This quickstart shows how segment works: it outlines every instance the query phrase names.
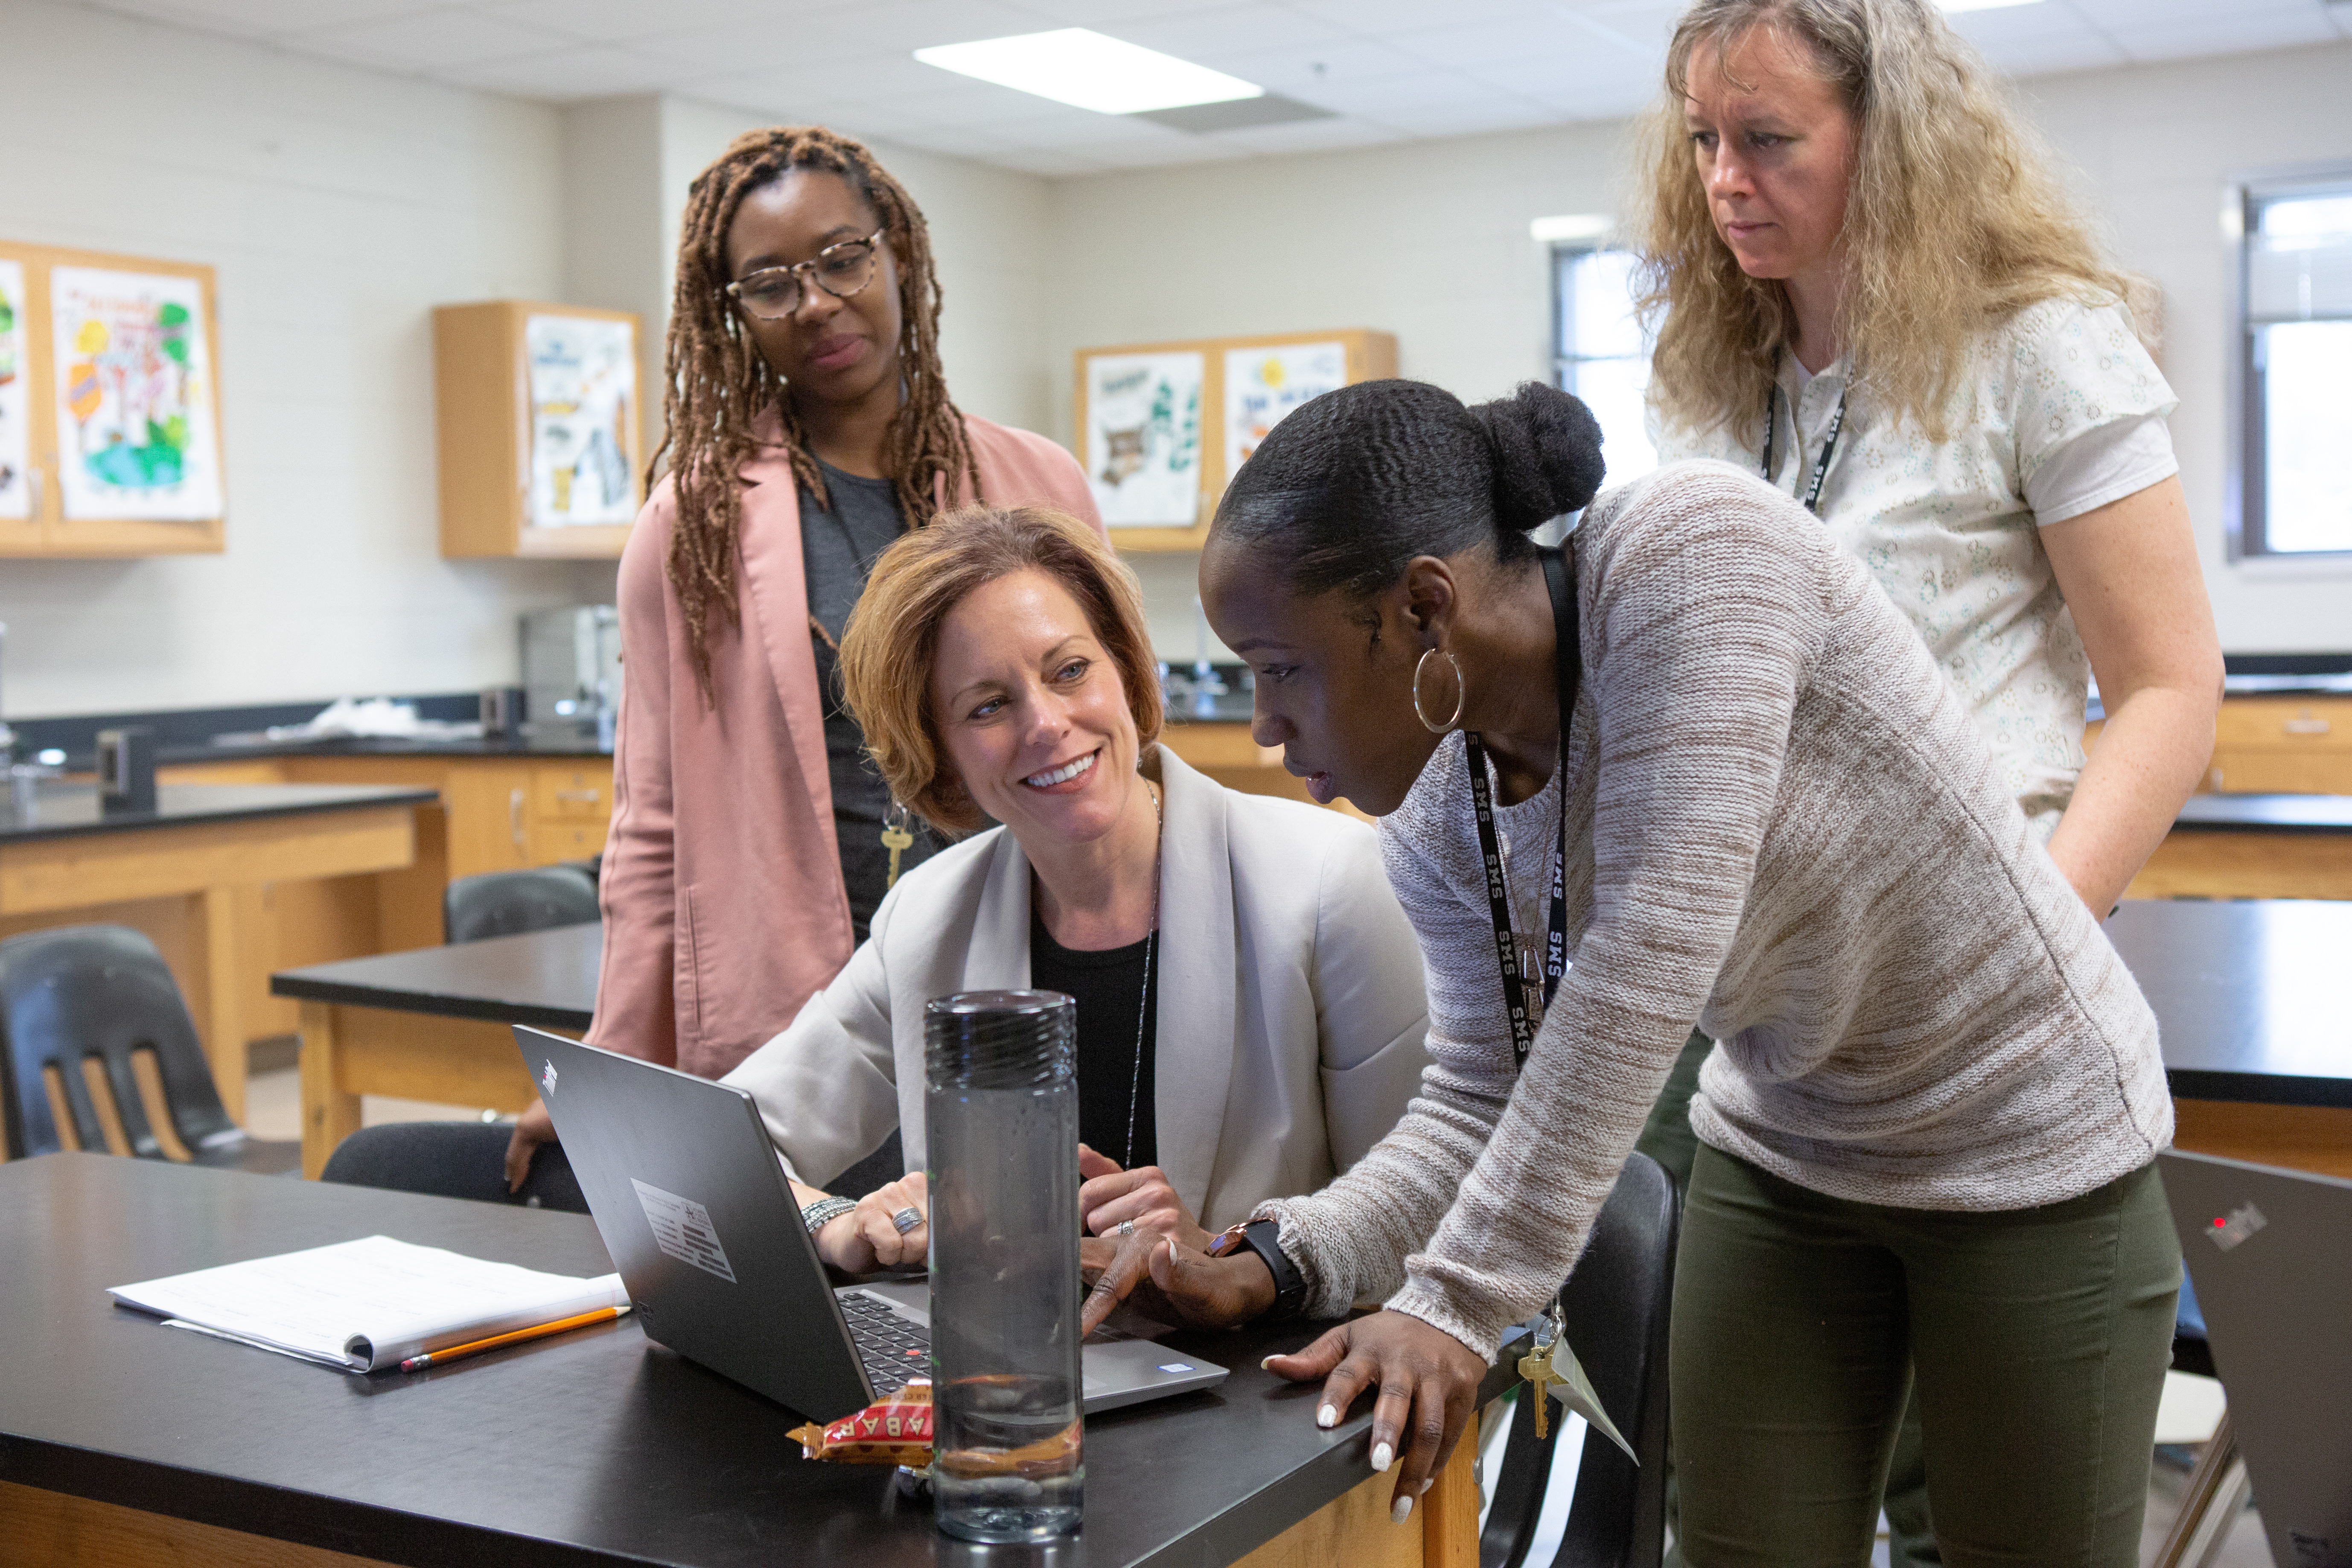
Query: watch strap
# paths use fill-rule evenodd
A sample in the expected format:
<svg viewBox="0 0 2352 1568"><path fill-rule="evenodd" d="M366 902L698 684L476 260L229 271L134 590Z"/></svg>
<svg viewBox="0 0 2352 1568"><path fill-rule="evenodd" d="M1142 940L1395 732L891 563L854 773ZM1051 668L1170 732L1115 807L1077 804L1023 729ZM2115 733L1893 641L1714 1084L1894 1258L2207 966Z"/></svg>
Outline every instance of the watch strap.
<svg viewBox="0 0 2352 1568"><path fill-rule="evenodd" d="M1241 1242L1257 1254L1269 1270L1276 1287L1276 1301L1265 1316L1273 1321L1297 1317L1304 1310L1307 1289L1304 1277L1279 1246L1277 1222L1269 1218L1246 1223L1241 1229Z"/></svg>

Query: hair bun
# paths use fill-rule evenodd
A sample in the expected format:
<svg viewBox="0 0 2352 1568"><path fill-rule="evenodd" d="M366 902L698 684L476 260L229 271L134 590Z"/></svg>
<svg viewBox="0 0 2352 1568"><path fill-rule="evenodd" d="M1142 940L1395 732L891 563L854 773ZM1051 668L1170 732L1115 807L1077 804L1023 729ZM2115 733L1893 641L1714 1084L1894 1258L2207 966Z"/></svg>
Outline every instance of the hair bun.
<svg viewBox="0 0 2352 1568"><path fill-rule="evenodd" d="M1475 405L1468 411L1486 439L1493 468L1493 502L1499 527L1524 533L1556 517L1582 510L1599 489L1604 473L1601 429L1583 402L1554 386L1532 381L1522 384L1512 396Z"/></svg>

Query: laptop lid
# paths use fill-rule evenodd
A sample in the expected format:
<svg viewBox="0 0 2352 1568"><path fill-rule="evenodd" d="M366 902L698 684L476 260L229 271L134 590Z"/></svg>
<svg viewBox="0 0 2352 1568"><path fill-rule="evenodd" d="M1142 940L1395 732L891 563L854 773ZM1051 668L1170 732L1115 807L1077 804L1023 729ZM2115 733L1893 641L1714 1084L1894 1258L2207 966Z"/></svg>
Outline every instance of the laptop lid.
<svg viewBox="0 0 2352 1568"><path fill-rule="evenodd" d="M646 1335L816 1420L829 1420L863 1407L876 1397L755 1106L747 1091L518 1026L514 1033L616 1269L623 1276Z"/></svg>
<svg viewBox="0 0 2352 1568"><path fill-rule="evenodd" d="M2281 1568L2352 1568L2352 1182L2192 1153L2166 1152L2158 1158L2186 1261L2273 1556Z"/></svg>
<svg viewBox="0 0 2352 1568"><path fill-rule="evenodd" d="M830 1421L872 1402L874 1388L753 1100L747 1091L517 1025L513 1032L646 1335L805 1415ZM1228 1369L1151 1342L1169 1328L1122 1311L1082 1346L1083 1409L1094 1413L1218 1384ZM927 1327L929 1303L927 1285L874 1281L854 1289L883 1299L901 1315Z"/></svg>

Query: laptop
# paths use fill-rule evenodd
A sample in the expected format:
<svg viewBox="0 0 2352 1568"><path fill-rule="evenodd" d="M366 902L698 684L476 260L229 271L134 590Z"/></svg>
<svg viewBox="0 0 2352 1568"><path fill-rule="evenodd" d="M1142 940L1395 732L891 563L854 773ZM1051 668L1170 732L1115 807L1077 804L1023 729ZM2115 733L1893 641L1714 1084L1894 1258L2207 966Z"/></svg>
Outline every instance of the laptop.
<svg viewBox="0 0 2352 1568"><path fill-rule="evenodd" d="M2352 1181L2169 1151L2158 1157L2174 1219L2273 1557L2280 1568L2352 1568Z"/></svg>
<svg viewBox="0 0 2352 1568"><path fill-rule="evenodd" d="M518 1025L513 1032L646 1336L795 1411L823 1421L852 1414L917 1376L930 1376L928 1282L898 1279L834 1288L802 1219L782 1165L749 1092ZM1082 1345L1083 1409L1091 1414L1221 1384L1227 1370L1107 1324Z"/></svg>

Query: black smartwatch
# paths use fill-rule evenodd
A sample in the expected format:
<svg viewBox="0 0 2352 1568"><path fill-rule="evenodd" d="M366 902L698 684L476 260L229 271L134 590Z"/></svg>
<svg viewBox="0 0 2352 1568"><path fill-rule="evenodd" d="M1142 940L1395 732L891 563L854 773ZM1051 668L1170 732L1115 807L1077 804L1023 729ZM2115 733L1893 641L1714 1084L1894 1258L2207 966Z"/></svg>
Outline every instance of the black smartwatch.
<svg viewBox="0 0 2352 1568"><path fill-rule="evenodd" d="M1240 1229L1240 1239L1265 1262L1276 1287L1275 1303L1265 1316L1271 1321L1297 1317L1304 1309L1307 1289L1303 1276L1280 1247L1278 1240L1278 1223L1271 1219L1251 1222Z"/></svg>

